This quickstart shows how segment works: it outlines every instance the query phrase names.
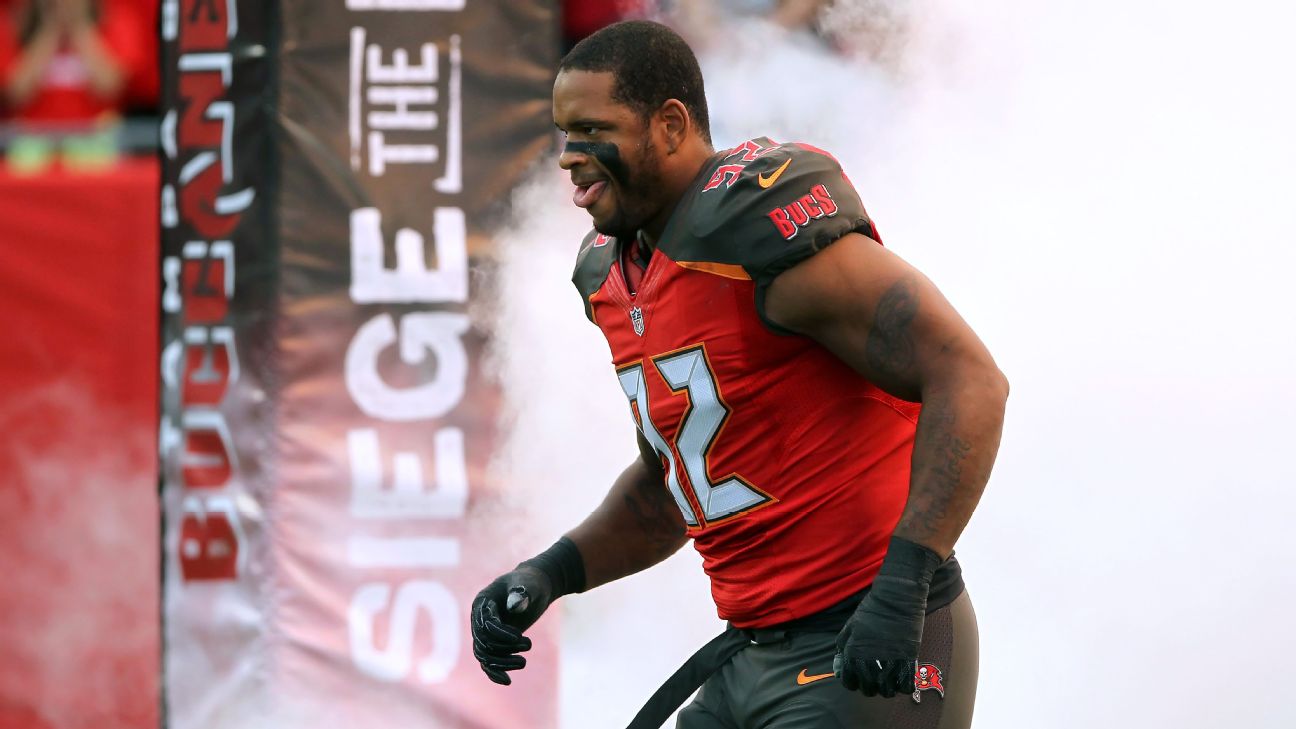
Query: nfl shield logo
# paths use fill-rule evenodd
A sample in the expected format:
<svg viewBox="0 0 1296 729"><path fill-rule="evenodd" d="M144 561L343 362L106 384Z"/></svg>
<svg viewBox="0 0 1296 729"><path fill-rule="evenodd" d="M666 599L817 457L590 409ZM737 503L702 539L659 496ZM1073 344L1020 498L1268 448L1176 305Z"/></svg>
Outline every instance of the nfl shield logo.
<svg viewBox="0 0 1296 729"><path fill-rule="evenodd" d="M640 307L636 306L631 308L629 314L634 330L637 335L642 336L644 332L644 321L642 311Z"/></svg>

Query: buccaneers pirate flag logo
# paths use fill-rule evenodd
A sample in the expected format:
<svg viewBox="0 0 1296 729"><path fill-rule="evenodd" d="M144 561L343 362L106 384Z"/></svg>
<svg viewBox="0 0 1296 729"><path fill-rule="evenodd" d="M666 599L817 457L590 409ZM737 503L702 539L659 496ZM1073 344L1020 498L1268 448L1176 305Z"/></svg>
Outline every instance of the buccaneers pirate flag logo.
<svg viewBox="0 0 1296 729"><path fill-rule="evenodd" d="M916 704L921 702L921 692L928 690L936 690L943 700L945 690L942 681L942 672L933 663L917 664L915 672L915 688L912 697Z"/></svg>

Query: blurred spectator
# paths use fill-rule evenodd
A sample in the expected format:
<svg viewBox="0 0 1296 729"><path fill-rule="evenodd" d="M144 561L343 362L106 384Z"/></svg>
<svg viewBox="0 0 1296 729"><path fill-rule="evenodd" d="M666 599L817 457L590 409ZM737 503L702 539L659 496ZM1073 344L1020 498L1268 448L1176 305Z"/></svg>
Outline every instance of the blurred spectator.
<svg viewBox="0 0 1296 729"><path fill-rule="evenodd" d="M730 12L757 14L774 23L790 30L813 30L820 12L828 4L828 0L722 0L719 4Z"/></svg>
<svg viewBox="0 0 1296 729"><path fill-rule="evenodd" d="M704 48L722 22L760 20L808 38L818 36L818 22L821 12L830 4L830 0L678 0L671 15L671 24L697 48Z"/></svg>
<svg viewBox="0 0 1296 729"><path fill-rule="evenodd" d="M905 51L911 41L911 29L915 3L911 0L836 0L819 15L820 29L839 51L846 55L865 58L878 67L897 73L902 71Z"/></svg>
<svg viewBox="0 0 1296 729"><path fill-rule="evenodd" d="M126 86L151 59L144 57L149 32L132 6L98 0L18 0L0 19L0 80L8 116L34 125L92 121L114 116L123 109Z"/></svg>
<svg viewBox="0 0 1296 729"><path fill-rule="evenodd" d="M562 26L564 46L563 50L564 54L582 39L605 26L624 19L645 17L652 0L562 0Z"/></svg>

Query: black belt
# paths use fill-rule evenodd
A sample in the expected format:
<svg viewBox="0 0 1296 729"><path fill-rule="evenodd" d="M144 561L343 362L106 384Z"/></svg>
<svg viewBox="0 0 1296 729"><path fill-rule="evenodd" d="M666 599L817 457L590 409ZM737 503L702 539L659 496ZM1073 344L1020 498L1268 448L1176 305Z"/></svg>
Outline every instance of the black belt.
<svg viewBox="0 0 1296 729"><path fill-rule="evenodd" d="M810 632L841 632L868 589L861 591L820 612L770 627L746 629L730 626L697 651L658 688L632 720L626 729L659 729L678 708L733 656L749 646L780 642L790 634ZM963 591L961 570L952 555L937 571L928 603L928 614L947 605Z"/></svg>
<svg viewBox="0 0 1296 729"><path fill-rule="evenodd" d="M628 726L628 729L659 729L676 709L680 707L705 681L736 654L751 644L751 639L740 629L729 627L698 650L669 678L661 685L640 710Z"/></svg>

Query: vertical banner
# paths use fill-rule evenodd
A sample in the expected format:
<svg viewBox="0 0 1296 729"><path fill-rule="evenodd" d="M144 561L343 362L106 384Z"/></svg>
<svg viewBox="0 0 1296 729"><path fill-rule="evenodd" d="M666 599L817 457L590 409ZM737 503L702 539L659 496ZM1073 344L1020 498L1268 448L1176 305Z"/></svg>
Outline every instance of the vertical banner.
<svg viewBox="0 0 1296 729"><path fill-rule="evenodd" d="M227 0L169 0L163 5L167 80L164 278L163 434L166 572L167 708L171 727L313 726L554 727L557 723L557 659L552 622L537 632L529 670L507 689L488 683L473 660L467 608L477 590L520 557L500 545L518 543L497 520L468 517L499 488L487 475L497 436L498 390L482 370L487 333L475 316L485 274L475 263L518 178L553 141L548 97L557 50L557 3L447 0L280 0L276 3Z"/></svg>
<svg viewBox="0 0 1296 729"><path fill-rule="evenodd" d="M509 541L482 518L468 528L470 504L492 491L486 473L496 442L497 387L482 373L486 334L472 315L482 281L470 258L470 240L484 240L493 215L500 215L510 189L553 140L549 98L557 46L555 3L451 0L283 0L279 116L282 126L279 240L283 250L277 483L273 521L282 580L277 585L278 629L287 644L311 647L284 653L282 665L288 696L345 697L347 719L365 726L555 727L557 658L552 632L539 631L531 674L506 690L486 681L472 656L468 607L477 590L522 557L499 547Z"/></svg>
<svg viewBox="0 0 1296 729"><path fill-rule="evenodd" d="M274 373L271 358L277 278L270 195L275 173L271 132L272 6L257 1L163 0L161 29L163 49L161 332L161 410L159 437L163 523L163 722L176 727L235 726L254 707L267 670L267 553L265 512L273 485Z"/></svg>

